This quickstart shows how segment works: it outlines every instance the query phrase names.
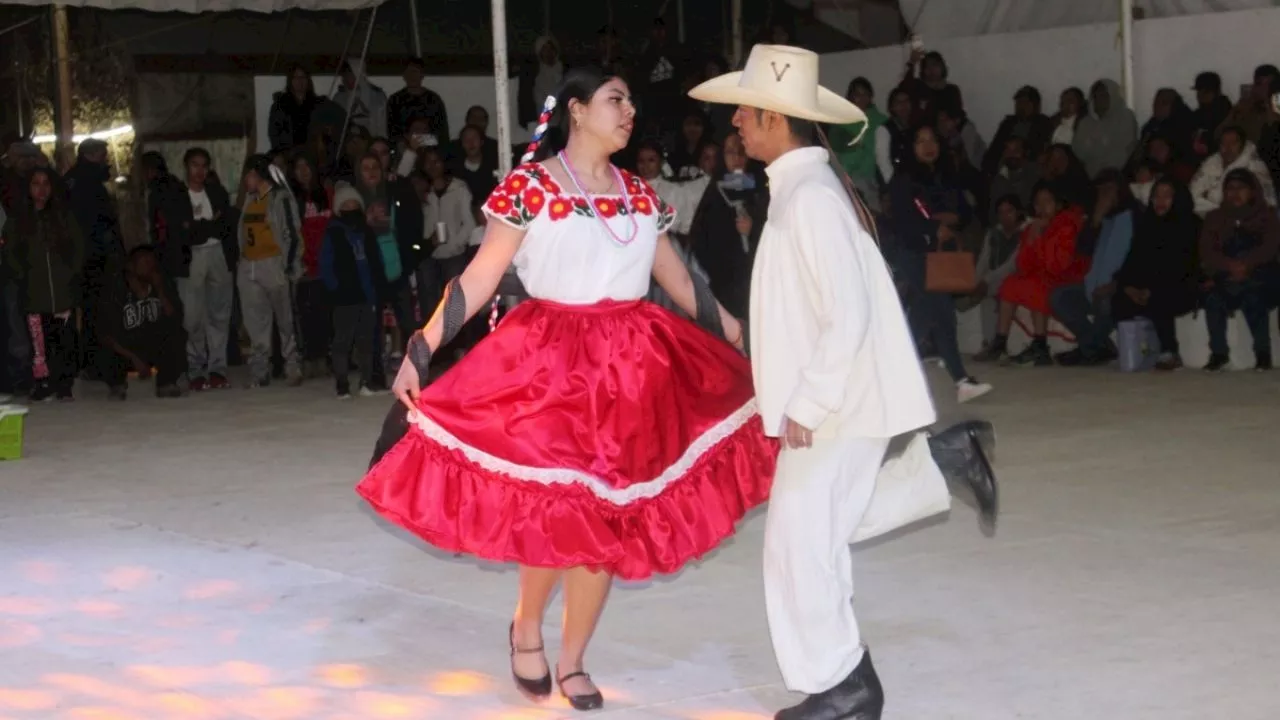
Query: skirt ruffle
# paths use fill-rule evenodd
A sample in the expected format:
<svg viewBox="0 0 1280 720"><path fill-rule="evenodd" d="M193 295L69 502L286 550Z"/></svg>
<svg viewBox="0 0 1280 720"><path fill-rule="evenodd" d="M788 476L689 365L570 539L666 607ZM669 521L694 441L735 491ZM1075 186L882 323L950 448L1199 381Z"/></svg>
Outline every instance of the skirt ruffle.
<svg viewBox="0 0 1280 720"><path fill-rule="evenodd" d="M425 390L405 436L372 467L356 490L383 516L438 547L494 561L555 568L589 566L631 580L672 573L711 550L732 533L744 514L767 499L777 454L777 442L764 436L753 398L748 365L732 348L665 310L641 301L570 308L540 301L525 302L456 367Z"/></svg>

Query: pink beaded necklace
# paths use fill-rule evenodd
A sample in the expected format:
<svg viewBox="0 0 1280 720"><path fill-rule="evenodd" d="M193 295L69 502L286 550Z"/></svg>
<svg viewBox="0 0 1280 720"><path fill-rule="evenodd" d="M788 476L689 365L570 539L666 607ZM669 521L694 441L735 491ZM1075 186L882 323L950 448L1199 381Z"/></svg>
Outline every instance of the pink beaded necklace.
<svg viewBox="0 0 1280 720"><path fill-rule="evenodd" d="M593 196L586 191L563 150L557 154L559 160L569 176L579 194L587 199L592 206L592 210L594 215L610 234L614 241L623 246L627 246L634 241L638 234L638 223L634 214L628 209L626 213L630 222L630 236L625 240L617 234L595 207ZM624 209L627 201L625 186L621 175L617 168L611 165L617 187L622 194Z"/></svg>

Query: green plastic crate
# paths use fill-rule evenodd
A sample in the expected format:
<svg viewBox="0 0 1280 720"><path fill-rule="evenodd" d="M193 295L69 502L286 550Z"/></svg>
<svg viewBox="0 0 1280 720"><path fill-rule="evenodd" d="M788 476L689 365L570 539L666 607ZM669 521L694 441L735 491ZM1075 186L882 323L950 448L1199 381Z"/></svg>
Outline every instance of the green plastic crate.
<svg viewBox="0 0 1280 720"><path fill-rule="evenodd" d="M22 456L25 416L29 410L25 407L16 405L0 405L0 460L20 459Z"/></svg>

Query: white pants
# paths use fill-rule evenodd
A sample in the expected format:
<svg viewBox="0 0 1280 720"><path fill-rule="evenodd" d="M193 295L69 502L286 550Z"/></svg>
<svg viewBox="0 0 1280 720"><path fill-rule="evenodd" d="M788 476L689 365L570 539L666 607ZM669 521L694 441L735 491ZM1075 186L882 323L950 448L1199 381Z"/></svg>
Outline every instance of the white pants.
<svg viewBox="0 0 1280 720"><path fill-rule="evenodd" d="M949 509L950 497L946 482L930 456L926 436L917 433L903 451L885 460L890 440L871 438L816 439L810 449L781 451L770 499L764 542L764 578L767 613L774 650L785 685L792 690L814 695L832 688L851 673L862 659L863 647L852 604L854 592L850 543L869 539Z"/></svg>

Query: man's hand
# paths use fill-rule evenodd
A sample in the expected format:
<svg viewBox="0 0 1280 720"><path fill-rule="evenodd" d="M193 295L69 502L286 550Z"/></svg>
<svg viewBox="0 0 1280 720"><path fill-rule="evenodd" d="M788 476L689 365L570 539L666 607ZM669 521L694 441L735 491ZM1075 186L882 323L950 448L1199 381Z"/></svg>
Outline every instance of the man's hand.
<svg viewBox="0 0 1280 720"><path fill-rule="evenodd" d="M955 237L955 234L949 226L943 224L938 227L937 236L939 243L951 242Z"/></svg>
<svg viewBox="0 0 1280 720"><path fill-rule="evenodd" d="M784 424L783 441L786 448L793 449L804 449L812 446L812 431L787 417Z"/></svg>
<svg viewBox="0 0 1280 720"><path fill-rule="evenodd" d="M139 381L148 380L151 376L151 368L149 364L145 362L139 357L135 355L130 360Z"/></svg>
<svg viewBox="0 0 1280 720"><path fill-rule="evenodd" d="M748 236L752 233L753 223L752 218L746 214L739 214L736 219L735 223L735 227L740 236Z"/></svg>

